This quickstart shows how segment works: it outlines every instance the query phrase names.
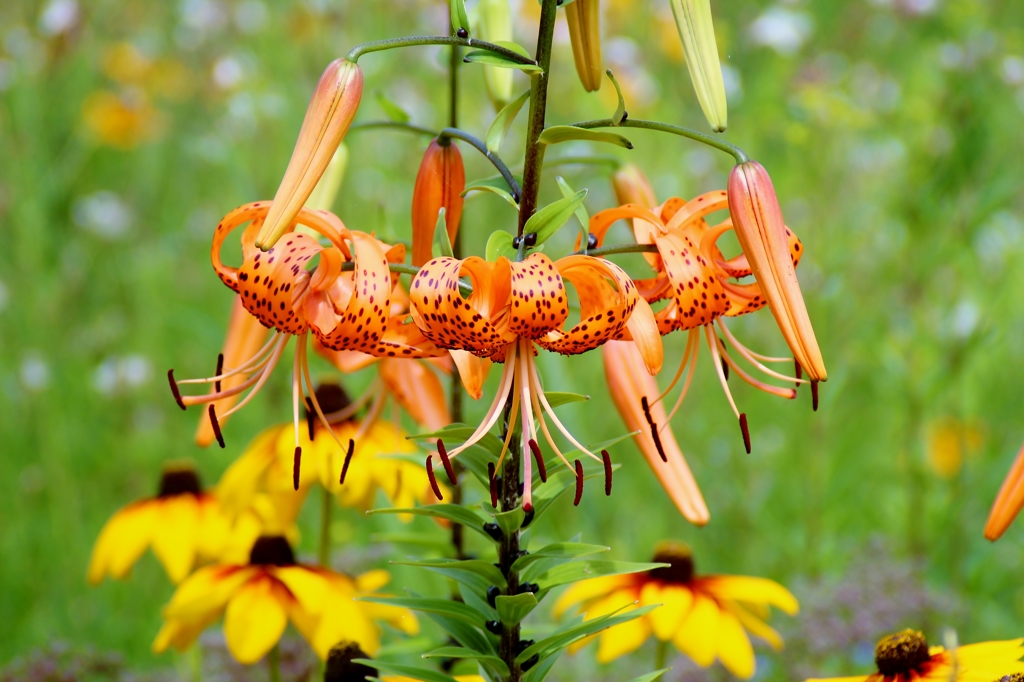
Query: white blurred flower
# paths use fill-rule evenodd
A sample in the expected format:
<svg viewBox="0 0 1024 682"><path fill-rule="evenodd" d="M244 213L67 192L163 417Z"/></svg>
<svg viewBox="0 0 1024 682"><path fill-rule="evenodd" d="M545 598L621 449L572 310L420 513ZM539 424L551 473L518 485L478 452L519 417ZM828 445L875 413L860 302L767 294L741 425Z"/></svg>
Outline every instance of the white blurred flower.
<svg viewBox="0 0 1024 682"><path fill-rule="evenodd" d="M32 352L21 361L20 374L21 381L25 388L31 391L40 391L48 385L50 378L50 371L49 366L39 353Z"/></svg>
<svg viewBox="0 0 1024 682"><path fill-rule="evenodd" d="M735 104L742 100L743 92L742 79L739 70L732 66L727 64L722 64L721 67L724 85L728 101L732 104Z"/></svg>
<svg viewBox="0 0 1024 682"><path fill-rule="evenodd" d="M244 33L252 34L259 31L267 24L269 17L269 12L265 3L260 0L246 0L235 8L234 18L236 26Z"/></svg>
<svg viewBox="0 0 1024 682"><path fill-rule="evenodd" d="M95 371L93 377L94 388L103 395L110 396L138 387L149 381L151 374L151 364L145 357L133 354L122 357L111 356L105 359Z"/></svg>
<svg viewBox="0 0 1024 682"><path fill-rule="evenodd" d="M949 42L944 42L939 49L939 61L944 68L951 70L960 68L965 65L966 57L965 52L963 48L955 43Z"/></svg>
<svg viewBox="0 0 1024 682"><path fill-rule="evenodd" d="M973 333L977 326L981 316L980 309L974 302L968 301L961 301L953 310L951 316L952 330L955 336L961 339L965 339Z"/></svg>
<svg viewBox="0 0 1024 682"><path fill-rule="evenodd" d="M133 210L116 194L109 191L101 191L90 195L81 197L74 202L72 209L72 215L75 223L81 227L103 238L112 240L124 236L128 231L133 221Z"/></svg>
<svg viewBox="0 0 1024 682"><path fill-rule="evenodd" d="M80 15L79 7L76 0L51 0L45 7L39 18L39 28L44 35L55 36L69 31L78 23Z"/></svg>
<svg viewBox="0 0 1024 682"><path fill-rule="evenodd" d="M1004 58L1002 62L1002 77L1005 82L1012 86L1018 86L1024 84L1024 60L1020 56L1010 55Z"/></svg>
<svg viewBox="0 0 1024 682"><path fill-rule="evenodd" d="M213 71L213 79L216 85L223 89L229 89L234 87L240 83L244 75L244 71L241 62L234 57L228 56L220 59L214 64Z"/></svg>
<svg viewBox="0 0 1024 682"><path fill-rule="evenodd" d="M938 0L903 0L902 4L904 9L909 13L919 15L930 14L937 10L939 4Z"/></svg>
<svg viewBox="0 0 1024 682"><path fill-rule="evenodd" d="M183 0L180 5L179 12L182 24L191 28L208 33L214 32L224 28L228 20L228 12L222 3L211 0Z"/></svg>
<svg viewBox="0 0 1024 682"><path fill-rule="evenodd" d="M751 37L755 43L769 47L784 55L794 54L813 33L813 24L811 19L806 13L780 7L772 7L767 10L752 23L749 29Z"/></svg>

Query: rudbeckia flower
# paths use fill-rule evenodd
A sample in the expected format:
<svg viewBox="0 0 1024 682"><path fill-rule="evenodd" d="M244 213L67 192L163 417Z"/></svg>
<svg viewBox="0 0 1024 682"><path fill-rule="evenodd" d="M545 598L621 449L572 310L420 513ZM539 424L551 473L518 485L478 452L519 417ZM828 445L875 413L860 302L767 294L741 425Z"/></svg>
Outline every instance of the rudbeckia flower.
<svg viewBox="0 0 1024 682"><path fill-rule="evenodd" d="M689 547L675 543L667 543L658 549L652 561L669 565L639 574L596 578L578 583L569 588L554 605L556 617L577 605L590 618L598 617L637 603L641 605L662 604L649 614L606 630L599 635L598 661L607 662L635 651L653 634L659 640L673 643L676 648L702 667L709 667L717 657L732 674L747 679L755 673L755 659L748 632L765 640L775 649L783 647L780 635L765 623L771 605L791 615L798 611L798 604L794 596L778 583L764 578L722 575L697 576Z"/></svg>
<svg viewBox="0 0 1024 682"><path fill-rule="evenodd" d="M223 447L219 421L244 407L263 386L279 361L291 336L298 338L293 371L293 412L296 459L301 453L299 442L299 406L307 394L322 423L330 428L314 394L307 362L307 339L310 333L325 347L335 350L356 350L381 357L424 357L440 353L431 347L425 350L409 343L423 338L416 328L390 316L392 281L388 264L404 259L404 246L390 247L368 234L348 230L337 217L326 211L300 210L290 229L303 224L329 241L327 247L308 234L288 231L277 246L264 253L255 246L255 239L272 202L257 202L240 207L228 214L216 229L211 251L213 266L221 280L241 296L242 306L265 327L275 330L267 344L234 367L224 368L213 377L176 382L172 369L167 375L175 398L181 408L197 404L209 404L208 412L215 435ZM238 269L222 263L220 249L231 230L248 223L242 237L243 264ZM181 396L179 384L214 384L215 392L197 396ZM213 404L251 389L246 397L222 415L217 415ZM242 373L250 377L231 388L221 386L221 382ZM312 273L304 268L317 255L320 259Z"/></svg>
<svg viewBox="0 0 1024 682"><path fill-rule="evenodd" d="M337 384L323 384L317 388L316 395L338 439L350 445L343 447L322 427L310 418L308 428L300 432L299 443L304 454L302 469L295 467L292 424L283 424L266 429L227 470L218 485L218 494L226 514L237 514L250 507L254 498L261 493L267 493L288 518L295 519L309 489L317 483L336 496L341 505L364 510L371 508L377 491L381 490L393 505L404 507L437 501L429 485L422 481L421 468L399 456L417 451L401 429L387 421L368 416L359 422L353 418L358 404L349 402L344 390Z"/></svg>
<svg viewBox="0 0 1024 682"><path fill-rule="evenodd" d="M449 453L439 439L437 450L451 482L456 480L449 460L479 441L499 420L507 401L511 399L510 424L521 416L522 432L521 442L524 486L522 503L524 511L532 510L533 453L542 480L546 480L546 468L538 445L539 431L560 460L577 476L577 505L582 491L582 464L569 462L556 445L547 420L583 454L604 463L607 478L611 469L607 453L597 456L579 442L558 419L547 400L534 357L537 346L569 356L589 351L612 339L630 338L637 344L651 373L660 369L662 348L652 312L626 273L613 262L575 254L554 262L543 253L534 253L521 262L512 262L503 256L493 263L474 256L463 260L447 257L434 259L424 265L414 279L410 291L412 318L425 336L439 348L467 351L474 356L504 363L500 386L484 419L466 441ZM565 280L575 286L580 298L580 321L568 330L563 329L569 309ZM494 471L499 471L514 430L510 429ZM439 498L431 455L427 457L427 472ZM469 280L473 292L465 298L459 287L463 276ZM492 474L492 503L496 503L495 479ZM606 479L606 492L610 492L610 478Z"/></svg>
<svg viewBox="0 0 1024 682"><path fill-rule="evenodd" d="M181 650L188 648L203 631L224 615L224 633L229 651L242 664L252 664L263 658L280 639L290 621L321 658L326 658L331 647L341 640L356 642L366 652L375 653L380 645L380 628L375 621L384 620L409 634L418 633L418 624L413 614L407 610L357 601L358 597L370 595L389 581L386 571L372 571L353 578L324 569L296 563L290 543L282 536L264 536L255 541L246 564L218 564L202 568L182 583L163 612L165 622L152 647L158 654L172 647Z"/></svg>
<svg viewBox="0 0 1024 682"><path fill-rule="evenodd" d="M87 573L89 583L98 584L106 576L122 579L150 546L172 582L181 583L196 564L217 559L227 539L230 527L213 494L203 492L198 475L192 468L174 466L163 471L156 497L135 502L120 510L105 524L94 546Z"/></svg>
<svg viewBox="0 0 1024 682"><path fill-rule="evenodd" d="M962 646L950 651L940 646L929 646L922 632L906 629L880 639L875 649L876 672L868 675L838 678L827 678L828 682L914 682L927 680L937 682L994 682L1007 676L1024 673L1024 663L1019 660L1024 654L1024 639L988 642ZM807 682L825 682L825 680L810 680Z"/></svg>
<svg viewBox="0 0 1024 682"><path fill-rule="evenodd" d="M727 347L727 341L735 354L768 377L800 385L808 380L784 375L769 368L766 363L792 362L789 358L766 357L746 348L729 330L723 319L756 311L767 304L759 281L743 284L735 281L753 274L744 254L726 260L717 245L718 239L734 227L731 217L711 228L705 220L708 215L730 207L726 191L716 191L701 195L689 201L674 198L651 210L634 203L601 212L592 217L589 229L600 246L609 227L619 219L632 219L636 243L656 245L657 253L645 254L657 274L653 278L636 282L641 295L651 303L667 299L667 304L655 314L660 333L664 335L677 330L689 331L681 364L665 392L647 406L647 410L666 396L687 373L682 391L664 422L657 422L648 414L651 431L664 429L681 406L693 376L703 332L725 394L740 424L746 450L751 451L746 414L739 412L728 385L729 372L734 372L745 382L765 392L789 399L796 397L795 388L777 386L757 379L742 368ZM799 262L802 246L795 234L786 228L793 265Z"/></svg>

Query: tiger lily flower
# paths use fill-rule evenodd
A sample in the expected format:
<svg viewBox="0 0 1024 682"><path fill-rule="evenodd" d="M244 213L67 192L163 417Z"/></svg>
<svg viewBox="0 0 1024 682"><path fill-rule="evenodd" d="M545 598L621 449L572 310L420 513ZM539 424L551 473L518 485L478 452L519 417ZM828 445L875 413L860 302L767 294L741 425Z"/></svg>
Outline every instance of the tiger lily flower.
<svg viewBox="0 0 1024 682"><path fill-rule="evenodd" d="M1024 447L1022 447L1004 481L994 502L984 530L984 535L987 540L994 541L1000 538L1024 507Z"/></svg>
<svg viewBox="0 0 1024 682"><path fill-rule="evenodd" d="M604 72L602 66L600 24L600 0L576 0L573 3L566 5L564 10L569 31L576 69L582 85L587 92L593 92L600 89Z"/></svg>
<svg viewBox="0 0 1024 682"><path fill-rule="evenodd" d="M534 253L521 262L512 262L503 257L492 263L474 256L463 260L447 257L437 258L422 266L410 289L412 319L428 339L441 348L462 350L504 364L499 388L484 419L466 442L448 453L439 439L438 453L452 482L455 478L449 460L479 441L499 421L507 401L511 398L510 424L521 414L524 493L522 503L524 511L532 510L533 453L542 482L547 471L538 444L539 430L557 456L577 476L577 505L582 491L582 464L569 462L557 446L547 423L547 419L583 454L604 463L607 477L611 468L606 450L600 458L580 443L558 419L545 396L534 356L537 346L566 355L583 353L616 338L630 338L636 343L650 372L656 372L662 362L662 348L653 314L624 270L607 260L574 254L554 262L542 253ZM564 281L570 282L580 294L580 322L568 330L563 330L569 307ZM473 291L465 300L459 289L461 277L468 278ZM495 471L499 470L512 436L507 435ZM430 482L435 483L431 456L426 458ZM496 504L496 490L492 475L492 503ZM610 492L610 477L606 482L606 492Z"/></svg>
<svg viewBox="0 0 1024 682"><path fill-rule="evenodd" d="M628 342L612 340L601 348L610 395L629 430L639 432L633 437L649 465L681 514L692 523L703 527L711 517L704 500L671 429L649 429L648 413L654 423L667 425L664 406L656 401L660 393L655 379L646 372L642 358L634 345ZM648 405L646 413L643 405Z"/></svg>
<svg viewBox="0 0 1024 682"><path fill-rule="evenodd" d="M437 224L439 212L444 207L449 242L454 244L459 227L464 201L461 194L465 187L465 172L462 157L455 143L449 138L440 142L435 138L428 146L416 178L412 201L412 264L418 266L431 259L435 228Z"/></svg>
<svg viewBox="0 0 1024 682"><path fill-rule="evenodd" d="M212 377L176 382L171 369L167 375L175 398L182 409L198 404L209 404L208 412L215 435L223 448L220 421L244 407L262 388L279 361L291 336L297 337L292 384L296 461L302 455L299 440L299 406L307 394L320 421L331 430L316 398L307 362L307 340L310 333L324 346L335 350L351 349L382 357L421 357L440 353L435 348L421 349L405 342L422 338L418 331L410 336L408 328L417 329L390 316L391 278L388 263L404 259L404 247L388 247L366 233L350 231L330 212L300 209L292 228L301 223L331 242L327 247L306 233L291 232L280 246L263 253L255 245L255 236L272 208L270 202L257 202L240 207L228 214L216 229L211 251L214 269L226 285L241 295L242 306L264 326L275 331L264 346L234 367L225 368ZM239 268L225 266L219 254L224 241L235 228L249 223L242 236L243 263ZM211 384L220 389L206 395L182 396L179 384ZM219 417L213 403L251 389L247 396ZM244 373L250 376L236 386L224 387L221 382ZM303 267L317 255L320 261L312 273Z"/></svg>
<svg viewBox="0 0 1024 682"><path fill-rule="evenodd" d="M652 429L664 429L682 404L692 379L703 329L723 390L739 422L747 451L750 445L746 414L739 411L728 387L728 373L730 369L755 388L788 399L796 398L796 391L763 382L742 369L727 349L724 340L730 343L737 354L768 377L800 385L808 380L786 376L768 368L764 363L789 362L789 358L772 358L757 354L741 344L725 325L723 319L756 311L767 303L760 280L745 285L733 281L750 275L752 271L745 254L726 260L717 246L717 240L734 226L731 218L710 228L704 218L710 214L729 207L727 192L717 191L700 195L689 202L674 197L653 210L634 204L606 210L593 216L589 228L600 246L609 227L619 219L633 219L633 229L637 243L656 245L657 253L651 255L658 276L636 282L640 292L649 303L668 298L668 304L655 314L660 333L664 335L676 330L685 330L689 332L682 362L665 393L648 405L648 411L671 391L689 366L689 372L676 404L659 427L649 413L647 418ZM799 261L802 246L796 235L783 226L792 266Z"/></svg>
<svg viewBox="0 0 1024 682"><path fill-rule="evenodd" d="M306 113L296 144L273 203L255 241L257 248L264 250L273 247L281 236L287 232L329 165L353 120L360 103L363 84L362 72L358 65L345 59L337 59L329 64L321 76Z"/></svg>

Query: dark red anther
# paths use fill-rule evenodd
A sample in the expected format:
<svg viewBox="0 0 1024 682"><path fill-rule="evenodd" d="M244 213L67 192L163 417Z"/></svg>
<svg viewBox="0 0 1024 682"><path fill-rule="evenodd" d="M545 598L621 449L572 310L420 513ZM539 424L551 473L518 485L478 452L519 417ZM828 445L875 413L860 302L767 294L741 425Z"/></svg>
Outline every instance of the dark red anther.
<svg viewBox="0 0 1024 682"><path fill-rule="evenodd" d="M492 462L488 462L488 467L489 489L492 507L496 509L498 505L498 497L497 480L495 476L495 464Z"/></svg>
<svg viewBox="0 0 1024 682"><path fill-rule="evenodd" d="M528 443L535 459L541 480L545 483L547 482L547 477L546 466L538 444L535 439L530 439Z"/></svg>
<svg viewBox="0 0 1024 682"><path fill-rule="evenodd" d="M612 491L612 479L613 471L610 456L606 449L601 451L604 466L605 482L605 492L606 496L610 496Z"/></svg>
<svg viewBox="0 0 1024 682"><path fill-rule="evenodd" d="M345 481L351 460L354 453L354 441L350 438L349 441L348 446L339 481L339 485L343 485ZM437 498L441 499L440 494ZM400 488L400 484L396 489Z"/></svg>
<svg viewBox="0 0 1024 682"><path fill-rule="evenodd" d="M751 442L746 414L741 412L739 420L744 442L747 455L751 453Z"/></svg>
<svg viewBox="0 0 1024 682"><path fill-rule="evenodd" d="M794 358L795 379L801 380L803 376L803 372L802 367L798 361Z"/></svg>
<svg viewBox="0 0 1024 682"><path fill-rule="evenodd" d="M524 503L522 506L523 511L528 514L533 511L533 507L532 503Z"/></svg>
<svg viewBox="0 0 1024 682"><path fill-rule="evenodd" d="M306 415L307 428L310 441L314 441L314 430L316 419L316 414L311 400L309 397L305 397Z"/></svg>
<svg viewBox="0 0 1024 682"><path fill-rule="evenodd" d="M576 482L575 497L573 502L574 506L578 506L582 498L584 481L584 477L582 464L580 460L576 458L575 463Z"/></svg>
<svg viewBox="0 0 1024 682"><path fill-rule="evenodd" d="M186 406L184 403L177 384L174 378L173 372L174 372L173 368L168 370L168 374L167 374L170 387L176 402L182 410L186 410Z"/></svg>
<svg viewBox="0 0 1024 682"><path fill-rule="evenodd" d="M302 451L300 446L296 446L294 451L293 472L293 486L295 491L299 490L300 477L301 457Z"/></svg>
<svg viewBox="0 0 1024 682"><path fill-rule="evenodd" d="M728 363L722 357L721 362L724 378L727 382L730 377L730 372Z"/></svg>
<svg viewBox="0 0 1024 682"><path fill-rule="evenodd" d="M214 433L219 445L222 449L225 448L225 443L217 417L214 405L210 404L208 408L208 413Z"/></svg>
<svg viewBox="0 0 1024 682"><path fill-rule="evenodd" d="M818 381L811 381L812 399L812 406L814 411L818 410L819 401L818 386Z"/></svg>
<svg viewBox="0 0 1024 682"><path fill-rule="evenodd" d="M647 397L643 395L641 402L645 417L651 429L651 437L662 460L667 463L668 459L660 439L660 433L657 425L654 421L651 414Z"/></svg>
<svg viewBox="0 0 1024 682"><path fill-rule="evenodd" d="M433 469L432 455L428 455L426 459L426 470L432 490L438 500L443 500L443 497L439 488Z"/></svg>
<svg viewBox="0 0 1024 682"><path fill-rule="evenodd" d="M219 353L216 368L215 377L220 377L223 371L223 367L224 359L223 353ZM215 392L219 393L221 390L221 382L218 378L215 382Z"/></svg>
<svg viewBox="0 0 1024 682"><path fill-rule="evenodd" d="M439 438L436 444L438 453L450 482L453 486L458 484L457 481L456 475L445 447L441 439Z"/></svg>

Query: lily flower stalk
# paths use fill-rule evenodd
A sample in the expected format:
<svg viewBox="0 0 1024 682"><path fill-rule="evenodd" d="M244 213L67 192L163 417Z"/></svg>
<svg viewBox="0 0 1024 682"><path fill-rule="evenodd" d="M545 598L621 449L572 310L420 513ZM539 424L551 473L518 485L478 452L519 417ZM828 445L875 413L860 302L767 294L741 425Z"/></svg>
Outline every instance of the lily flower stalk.
<svg viewBox="0 0 1024 682"><path fill-rule="evenodd" d="M576 69L581 83L587 92L594 92L600 89L604 72L602 63L600 27L600 0L576 0L564 7Z"/></svg>
<svg viewBox="0 0 1024 682"><path fill-rule="evenodd" d="M295 147L271 208L255 241L257 248L264 250L273 247L290 226L305 204L330 163L350 126L360 103L363 86L363 73L356 64L345 59L337 59L329 64L321 76L304 118Z"/></svg>
<svg viewBox="0 0 1024 682"><path fill-rule="evenodd" d="M435 138L427 148L417 175L412 200L412 263L419 266L431 259L434 236L440 209L444 209L449 242L454 243L458 232L464 201L461 193L465 188L466 180L462 156L454 142L449 139L441 141Z"/></svg>
<svg viewBox="0 0 1024 682"><path fill-rule="evenodd" d="M727 103L723 77L711 13L710 0L669 0L682 43L688 70L700 105L713 131L724 132L727 126Z"/></svg>
<svg viewBox="0 0 1024 682"><path fill-rule="evenodd" d="M534 253L521 262L512 262L503 256L493 263L474 256L463 260L447 257L434 259L421 268L410 289L413 319L425 336L440 348L468 351L472 355L504 364L498 390L482 422L465 442L449 452L438 440L438 454L451 481L455 482L450 460L479 441L495 426L510 403L509 425L521 418L521 451L524 486L522 501L524 511L532 510L534 458L541 481L547 480L546 467L539 445L541 432L555 455L577 478L577 505L582 491L583 469L580 461L571 462L555 443L548 421L582 454L603 463L607 475L611 468L607 453L596 454L580 443L559 420L545 395L535 357L537 346L566 355L584 353L614 339L630 339L636 344L650 373L661 367L662 349L653 314L626 273L608 260L578 255L565 257L556 262L541 253ZM569 281L580 294L580 322L568 330L563 329L570 309L564 282ZM511 441L513 429L508 430L494 471L499 471ZM473 292L465 300L459 290L460 277L469 279ZM427 456L427 473L434 484L433 456ZM492 473L492 504L497 505L496 490ZM610 479L606 480L606 491L610 492Z"/></svg>

